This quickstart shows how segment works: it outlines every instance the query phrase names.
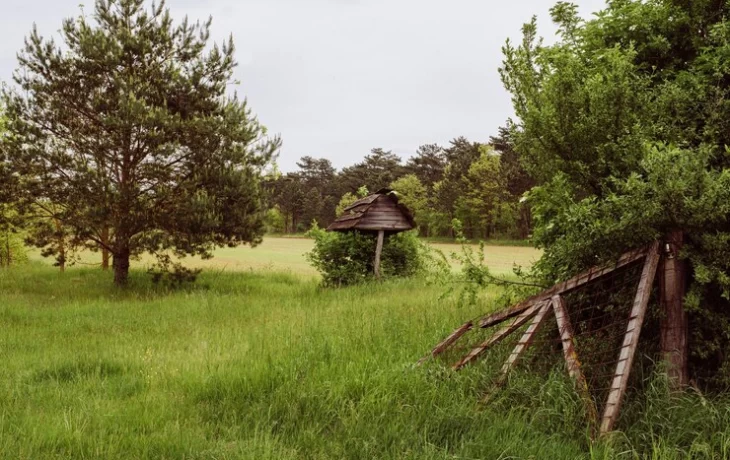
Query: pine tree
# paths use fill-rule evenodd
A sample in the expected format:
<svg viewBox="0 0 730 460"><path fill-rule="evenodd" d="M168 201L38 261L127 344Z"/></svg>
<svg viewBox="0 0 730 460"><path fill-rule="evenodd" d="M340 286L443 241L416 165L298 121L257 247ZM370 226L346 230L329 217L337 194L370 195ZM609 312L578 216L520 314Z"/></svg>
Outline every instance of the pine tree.
<svg viewBox="0 0 730 460"><path fill-rule="evenodd" d="M163 2L147 11L142 0L97 0L92 15L64 20L62 30L63 46L42 38L34 27L19 56L19 68L14 78L19 90L4 91L9 128L15 135L3 143L13 169L26 178L25 200L41 206L47 202L54 203L54 217L67 227L77 241L92 241L112 253L115 284L122 285L127 282L130 258L145 251L160 255L166 251L207 256L215 246L259 243L263 230L260 182L262 170L279 147L279 138L270 138L244 102L226 93L235 66L233 41L207 48L211 22L191 24L186 20L175 26Z"/></svg>

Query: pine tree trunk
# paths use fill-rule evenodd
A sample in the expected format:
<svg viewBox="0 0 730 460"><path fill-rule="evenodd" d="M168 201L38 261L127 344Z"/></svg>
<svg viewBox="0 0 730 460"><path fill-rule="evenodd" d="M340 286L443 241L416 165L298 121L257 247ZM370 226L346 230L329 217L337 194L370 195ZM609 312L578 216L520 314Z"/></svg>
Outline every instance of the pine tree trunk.
<svg viewBox="0 0 730 460"><path fill-rule="evenodd" d="M114 281L115 285L119 286L123 286L127 285L130 262L130 254L129 243L127 242L120 245L118 245L118 249L116 249L113 257Z"/></svg>
<svg viewBox="0 0 730 460"><path fill-rule="evenodd" d="M663 262L660 268L660 303L663 313L661 324L661 335L660 340L663 357L667 367L667 373L671 386L676 389L687 385L689 381L688 370L688 320L687 315L683 308L683 301L686 285L686 261L679 260L678 253L683 243L683 235L681 231L674 231L667 235L665 243Z"/></svg>
<svg viewBox="0 0 730 460"><path fill-rule="evenodd" d="M102 255L102 259L101 266L102 270L108 270L109 266L110 253L108 249L109 241L109 229L106 227L102 229L101 236L102 242L103 244L101 248Z"/></svg>
<svg viewBox="0 0 730 460"><path fill-rule="evenodd" d="M60 272L64 273L65 269L66 253L64 237L62 224L59 219L54 219L55 226L57 234L58 242L58 260Z"/></svg>

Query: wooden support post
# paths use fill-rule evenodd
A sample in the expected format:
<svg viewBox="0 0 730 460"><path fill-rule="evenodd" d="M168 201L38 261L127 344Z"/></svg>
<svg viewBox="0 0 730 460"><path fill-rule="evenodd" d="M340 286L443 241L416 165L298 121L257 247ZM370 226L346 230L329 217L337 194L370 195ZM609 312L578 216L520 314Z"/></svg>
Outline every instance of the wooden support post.
<svg viewBox="0 0 730 460"><path fill-rule="evenodd" d="M514 319L507 325L495 333L483 343L471 350L471 352L461 360L452 366L452 369L458 370L475 360L490 347L499 342L513 332L523 325L533 316L537 313L539 307L543 307L543 304L538 304L527 309Z"/></svg>
<svg viewBox="0 0 730 460"><path fill-rule="evenodd" d="M680 260L678 255L683 243L683 232L675 231L667 235L662 248L662 261L659 272L660 302L662 312L660 341L662 353L666 366L667 376L673 389L679 389L687 385L689 381L688 364L688 319L683 307L683 301L686 285L686 265L684 261Z"/></svg>
<svg viewBox="0 0 730 460"><path fill-rule="evenodd" d="M578 392L584 404L586 410L586 414L591 428L591 432L595 435L598 423L598 417L597 410L588 388L587 382L583 374L578 356L575 348L573 332L564 299L561 295L557 295L552 298L553 311L554 310L568 372L570 376L574 381Z"/></svg>
<svg viewBox="0 0 730 460"><path fill-rule="evenodd" d="M548 311L550 311L552 307L552 302L546 302L541 305L535 317L523 335L500 371L502 375L501 380L505 379L509 372L515 365L518 360L533 341L536 334L546 318Z"/></svg>
<svg viewBox="0 0 730 460"><path fill-rule="evenodd" d="M376 250L374 262L374 274L377 279L380 279L381 274L380 273L380 263L383 244L384 238L384 230L379 230L378 232Z"/></svg>
<svg viewBox="0 0 730 460"><path fill-rule="evenodd" d="M433 350L427 355L420 359L417 363L419 366L429 359L434 357L438 355L444 351L461 337L467 332L473 328L473 324L471 320L458 328L454 331L445 339L433 348Z"/></svg>
<svg viewBox="0 0 730 460"><path fill-rule="evenodd" d="M617 419L624 394L626 390L633 360L638 344L641 331L659 260L658 243L655 243L649 251L646 258L629 319L626 331L604 410L599 434L603 435L613 430L614 425Z"/></svg>

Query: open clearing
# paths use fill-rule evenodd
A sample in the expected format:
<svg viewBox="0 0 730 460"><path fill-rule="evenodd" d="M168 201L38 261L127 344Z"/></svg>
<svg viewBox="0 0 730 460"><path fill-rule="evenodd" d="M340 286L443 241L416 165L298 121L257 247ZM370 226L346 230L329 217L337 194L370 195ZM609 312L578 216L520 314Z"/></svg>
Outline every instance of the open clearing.
<svg viewBox="0 0 730 460"><path fill-rule="evenodd" d="M208 260L192 257L185 259L185 265L220 271L240 271L263 270L281 272L288 272L299 275L317 275L316 270L309 265L304 255L313 248L313 240L306 238L284 237L265 237L263 243L253 248L246 246L231 248L221 248L215 251L215 257ZM502 274L511 273L514 264L529 267L542 254L539 250L529 247L497 246L488 245L485 251L485 262L495 273ZM432 247L443 252L449 259L452 252L459 252L461 248L459 244L437 243L427 243ZM97 253L87 253L82 256L82 266L90 264L98 264L101 256ZM147 255L137 261L133 261L132 266L142 268L152 263L153 259ZM32 258L36 260L44 260L36 253Z"/></svg>
<svg viewBox="0 0 730 460"><path fill-rule="evenodd" d="M544 381L519 370L494 402L486 406L477 404L502 361L487 359L455 375L437 362L418 368L412 364L457 325L496 306L497 288L481 296L477 305L457 305L456 296L442 297L447 287L417 280L399 280L342 289L321 289L315 276L297 276L310 271L300 255L311 244L308 240L270 239L259 248L231 251L227 267L239 269L266 267L273 270L206 271L192 288L168 293L152 285L141 270L132 272L130 288L123 291L111 287L111 274L92 268L71 268L64 273L38 262L0 272L0 450L2 458L23 459L71 458L302 459L373 459L522 458L545 459L612 458L623 451L622 459L654 454L654 458L724 458L730 450L729 406L698 399L668 406L650 403L626 414L636 427L614 451L603 445L589 446L573 389L560 378ZM535 254L524 248L498 247L487 255L502 251L503 258L489 263L508 271L515 254Z"/></svg>

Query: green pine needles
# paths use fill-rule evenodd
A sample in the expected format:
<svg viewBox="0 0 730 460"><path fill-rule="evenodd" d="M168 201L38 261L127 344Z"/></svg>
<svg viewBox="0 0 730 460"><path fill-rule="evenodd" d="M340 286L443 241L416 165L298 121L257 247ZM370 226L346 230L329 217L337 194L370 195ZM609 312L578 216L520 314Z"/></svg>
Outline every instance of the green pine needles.
<svg viewBox="0 0 730 460"><path fill-rule="evenodd" d="M130 259L142 253L209 256L216 246L259 243L264 229L260 180L263 170L279 147L279 139L270 137L243 100L228 92L235 66L233 40L209 46L210 22L191 24L186 20L176 25L163 3L146 10L143 0L97 0L92 13L63 21L61 44L45 39L34 28L19 55L19 67L15 75L15 87L4 91L7 130L13 134L2 139L8 167L21 181L20 206L32 211L41 209L68 231L70 247L90 244L106 249L113 257L115 284L126 284ZM41 238L34 243L45 247L51 242Z"/></svg>

